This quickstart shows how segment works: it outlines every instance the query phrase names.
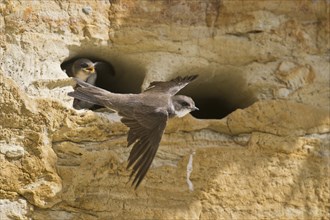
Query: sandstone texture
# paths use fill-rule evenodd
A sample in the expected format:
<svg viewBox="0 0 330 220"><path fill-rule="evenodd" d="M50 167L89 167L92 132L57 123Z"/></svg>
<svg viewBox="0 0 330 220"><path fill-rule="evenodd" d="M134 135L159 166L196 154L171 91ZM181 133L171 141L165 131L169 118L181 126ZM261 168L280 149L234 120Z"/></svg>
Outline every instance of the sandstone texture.
<svg viewBox="0 0 330 220"><path fill-rule="evenodd" d="M326 0L154 0L97 0L75 1L53 0L43 1L17 0L7 1L0 1L0 219L52 219L56 220L101 219L329 219L330 199L330 88L330 2ZM178 75L199 74L199 78L181 92L192 97L201 111L180 119L174 119L169 122L153 164L141 186L135 191L128 182L130 171L125 169L130 149L126 147L126 129L116 114L103 111L77 110L72 108L73 99L66 95L73 87L61 64L77 57L87 57L112 64L116 74L112 80L103 82L111 89L123 92L139 92L153 80L168 80Z"/></svg>

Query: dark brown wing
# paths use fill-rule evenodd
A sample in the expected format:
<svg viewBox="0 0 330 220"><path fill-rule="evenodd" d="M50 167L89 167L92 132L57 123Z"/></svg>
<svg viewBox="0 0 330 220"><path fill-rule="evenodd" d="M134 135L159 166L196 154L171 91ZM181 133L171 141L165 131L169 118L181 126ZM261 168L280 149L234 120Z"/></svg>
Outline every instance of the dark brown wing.
<svg viewBox="0 0 330 220"><path fill-rule="evenodd" d="M139 111L140 112L135 112L130 115L122 114L119 112L123 117L121 120L124 124L130 128L127 139L128 143L128 146L134 144L129 156L127 168L130 168L133 164L133 169L130 175L130 178L135 175L132 185L136 184L135 185L135 189L137 188L145 176L154 158L159 146L160 141L165 129L168 116L167 112Z"/></svg>
<svg viewBox="0 0 330 220"><path fill-rule="evenodd" d="M176 78L166 82L158 81L151 82L149 86L144 92L156 92L167 93L173 95L174 95L187 85L189 83L198 77L198 75L190 75L192 76L188 76L182 77L180 76Z"/></svg>

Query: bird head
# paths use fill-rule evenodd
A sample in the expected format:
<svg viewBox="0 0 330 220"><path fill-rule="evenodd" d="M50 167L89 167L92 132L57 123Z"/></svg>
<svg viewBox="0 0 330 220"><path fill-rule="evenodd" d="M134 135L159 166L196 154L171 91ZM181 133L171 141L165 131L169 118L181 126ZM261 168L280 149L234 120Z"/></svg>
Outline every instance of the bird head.
<svg viewBox="0 0 330 220"><path fill-rule="evenodd" d="M83 58L76 60L73 64L72 68L73 76L85 81L90 75L96 73L95 69L95 65L99 64L97 63L99 62L94 63L91 61L87 59Z"/></svg>
<svg viewBox="0 0 330 220"><path fill-rule="evenodd" d="M82 71L87 72L85 73L91 74L95 73L95 68L93 62L92 64L82 63L80 66Z"/></svg>
<svg viewBox="0 0 330 220"><path fill-rule="evenodd" d="M191 112L196 110L200 110L195 106L195 104L191 97L181 95L177 95L172 97L172 101L174 106L175 113L177 117L182 117Z"/></svg>

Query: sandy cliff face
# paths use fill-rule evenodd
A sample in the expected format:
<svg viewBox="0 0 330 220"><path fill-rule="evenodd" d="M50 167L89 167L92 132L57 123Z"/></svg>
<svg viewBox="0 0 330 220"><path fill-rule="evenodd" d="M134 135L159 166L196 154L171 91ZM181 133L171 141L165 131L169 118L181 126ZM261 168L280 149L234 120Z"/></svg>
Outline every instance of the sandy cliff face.
<svg viewBox="0 0 330 220"><path fill-rule="evenodd" d="M0 5L0 219L107 219L111 218L162 219L287 219L329 219L329 103L329 63L330 40L329 0L265 1L226 0L190 1L186 0L160 1L133 1L129 0L107 1L43 1L2 1ZM119 92L138 92L154 80L166 80L178 75L199 74L199 79L182 92L192 96L201 110L192 116L170 121L151 169L139 189L135 192L128 182L130 171L126 170L126 162L130 149L126 148L126 128L113 113L72 110L72 99L66 95L72 89L70 80L61 68L61 64L77 57L86 57L107 62L112 65L116 74L102 85Z"/></svg>

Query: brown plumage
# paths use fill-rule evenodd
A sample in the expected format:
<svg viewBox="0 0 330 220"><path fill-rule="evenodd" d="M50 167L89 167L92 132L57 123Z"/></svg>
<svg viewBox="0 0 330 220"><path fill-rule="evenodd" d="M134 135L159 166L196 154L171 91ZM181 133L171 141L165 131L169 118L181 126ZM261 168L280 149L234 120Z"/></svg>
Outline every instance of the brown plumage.
<svg viewBox="0 0 330 220"><path fill-rule="evenodd" d="M190 112L198 109L191 98L183 95L174 95L180 90L193 80L197 78L197 74L192 76L179 77L166 82L152 82L148 88L143 92L139 94L120 94L112 93L84 82L78 79L75 79L80 87L76 88L75 92L70 92L68 95L78 99L109 108L118 112L122 117L121 122L125 124L129 129L127 137L128 146L134 145L129 155L127 168L133 167L130 178L134 177L132 184L137 188L145 176L150 167L158 149L168 119L177 116L181 117Z"/></svg>

